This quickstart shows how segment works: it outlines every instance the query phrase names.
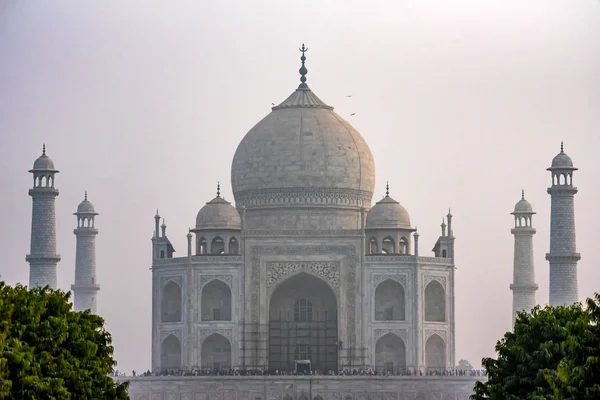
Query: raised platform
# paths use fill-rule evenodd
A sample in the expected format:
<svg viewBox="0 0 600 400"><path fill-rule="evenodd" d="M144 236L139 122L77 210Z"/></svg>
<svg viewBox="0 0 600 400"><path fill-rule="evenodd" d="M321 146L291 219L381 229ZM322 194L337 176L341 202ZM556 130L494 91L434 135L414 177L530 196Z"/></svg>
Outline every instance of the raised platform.
<svg viewBox="0 0 600 400"><path fill-rule="evenodd" d="M487 380L484 376L355 376L206 376L190 377L168 376L144 377L119 377L115 380L130 382L129 393L132 400L468 400L476 381Z"/></svg>

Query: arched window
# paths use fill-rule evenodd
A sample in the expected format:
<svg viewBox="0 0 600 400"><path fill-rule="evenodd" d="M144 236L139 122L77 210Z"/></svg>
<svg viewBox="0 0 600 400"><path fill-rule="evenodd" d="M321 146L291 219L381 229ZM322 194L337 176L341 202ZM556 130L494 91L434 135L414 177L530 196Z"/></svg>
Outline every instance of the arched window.
<svg viewBox="0 0 600 400"><path fill-rule="evenodd" d="M207 368L215 370L227 369L231 367L231 345L228 339L219 334L215 333L206 338L202 343L201 354L201 364L203 368Z"/></svg>
<svg viewBox="0 0 600 400"><path fill-rule="evenodd" d="M445 322L446 318L445 313L445 291L442 285L437 280L432 280L427 286L425 290L425 321L441 322Z"/></svg>
<svg viewBox="0 0 600 400"><path fill-rule="evenodd" d="M312 314L313 310L311 302L305 299L301 299L295 302L294 309L294 321L299 322L303 322L312 321Z"/></svg>
<svg viewBox="0 0 600 400"><path fill-rule="evenodd" d="M409 254L409 243L407 238L406 237L402 237L399 243L399 254L403 254L405 255Z"/></svg>
<svg viewBox="0 0 600 400"><path fill-rule="evenodd" d="M405 291L403 286L398 282L391 279L387 279L378 285L375 292L375 321L392 320L405 320Z"/></svg>
<svg viewBox="0 0 600 400"><path fill-rule="evenodd" d="M232 254L239 254L239 247L237 239L234 237L232 237L229 242L229 253Z"/></svg>
<svg viewBox="0 0 600 400"><path fill-rule="evenodd" d="M382 253L388 254L392 254L395 253L395 246L394 241L391 237L387 237L383 240L382 245Z"/></svg>
<svg viewBox="0 0 600 400"><path fill-rule="evenodd" d="M378 252L378 250L377 241L375 237L372 237L369 242L369 248L368 246L369 252L368 250L369 254L377 254Z"/></svg>
<svg viewBox="0 0 600 400"><path fill-rule="evenodd" d="M161 299L161 318L162 322L182 322L182 292L180 287L175 281L170 281L162 288Z"/></svg>
<svg viewBox="0 0 600 400"><path fill-rule="evenodd" d="M434 334L427 340L425 349L426 357L426 366L428 371L432 371L435 370L439 372L446 368L446 347L445 343L441 337L436 334Z"/></svg>
<svg viewBox="0 0 600 400"><path fill-rule="evenodd" d="M211 254L223 254L224 252L224 243L223 239L217 236L212 240L211 247Z"/></svg>
<svg viewBox="0 0 600 400"><path fill-rule="evenodd" d="M173 335L169 335L161 342L161 368L166 369L177 369L181 368L181 361L182 357L181 352L181 344L178 338Z"/></svg>
<svg viewBox="0 0 600 400"><path fill-rule="evenodd" d="M198 241L197 248L197 254L201 255L205 255L208 254L208 246L207 241L205 237L201 237Z"/></svg>
<svg viewBox="0 0 600 400"><path fill-rule="evenodd" d="M214 279L205 285L202 290L201 301L201 308L202 312L201 317L201 321L231 321L232 300L231 297L232 296L230 287L222 281L217 279Z"/></svg>
<svg viewBox="0 0 600 400"><path fill-rule="evenodd" d="M398 372L402 373L406 368L406 350L404 341L399 337L393 334L388 333L377 340L375 348L375 354L376 370L383 370L386 372Z"/></svg>

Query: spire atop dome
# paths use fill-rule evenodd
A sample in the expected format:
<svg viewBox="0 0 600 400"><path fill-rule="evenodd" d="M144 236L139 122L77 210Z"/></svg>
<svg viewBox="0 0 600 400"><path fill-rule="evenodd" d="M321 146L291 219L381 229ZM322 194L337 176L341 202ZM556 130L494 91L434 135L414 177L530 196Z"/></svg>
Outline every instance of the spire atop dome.
<svg viewBox="0 0 600 400"><path fill-rule="evenodd" d="M217 189L217 197L220 197L220 183L218 180Z"/></svg>
<svg viewBox="0 0 600 400"><path fill-rule="evenodd" d="M43 151L42 155L46 155L46 153L45 142L43 145Z"/></svg>
<svg viewBox="0 0 600 400"><path fill-rule="evenodd" d="M386 196L389 196L389 182L386 182Z"/></svg>
<svg viewBox="0 0 600 400"><path fill-rule="evenodd" d="M561 141L561 148L560 152L563 153L564 153L564 150L563 141Z"/></svg>
<svg viewBox="0 0 600 400"><path fill-rule="evenodd" d="M524 189L522 189L522 200L524 200Z"/></svg>
<svg viewBox="0 0 600 400"><path fill-rule="evenodd" d="M84 200L88 200L87 194L87 190L85 191Z"/></svg>
<svg viewBox="0 0 600 400"><path fill-rule="evenodd" d="M298 90L310 90L307 84L306 85L306 80L307 68L305 67L305 63L306 59L305 54L308 50L303 43L301 48L298 49L302 52L301 61L302 63L299 72L301 75L301 83L298 88Z"/></svg>

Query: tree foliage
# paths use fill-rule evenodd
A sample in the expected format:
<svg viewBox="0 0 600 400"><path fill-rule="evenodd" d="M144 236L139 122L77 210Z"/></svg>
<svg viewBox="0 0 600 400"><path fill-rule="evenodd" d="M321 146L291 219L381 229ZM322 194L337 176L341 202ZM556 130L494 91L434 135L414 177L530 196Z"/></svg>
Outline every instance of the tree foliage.
<svg viewBox="0 0 600 400"><path fill-rule="evenodd" d="M478 382L475 387L475 394L470 398L474 400L487 399L529 399L533 400L550 399L600 399L600 326L597 322L600 318L600 295L596 294L594 299L587 299L587 308L578 303L573 305L541 308L537 306L529 313L518 313L513 332L507 332L495 347L498 358L483 358L482 363L487 372L488 382Z"/></svg>
<svg viewBox="0 0 600 400"><path fill-rule="evenodd" d="M18 285L13 288L0 281L0 398L9 400L46 399L97 399L114 400L129 399L127 392L127 384L117 383L108 375L116 364L112 356L111 336L104 328L104 319L89 312L73 312L69 301L70 293L52 290L47 287L28 290L25 286Z"/></svg>
<svg viewBox="0 0 600 400"><path fill-rule="evenodd" d="M457 369L462 370L472 370L473 368L472 364L468 361L464 359L460 359L457 365Z"/></svg>

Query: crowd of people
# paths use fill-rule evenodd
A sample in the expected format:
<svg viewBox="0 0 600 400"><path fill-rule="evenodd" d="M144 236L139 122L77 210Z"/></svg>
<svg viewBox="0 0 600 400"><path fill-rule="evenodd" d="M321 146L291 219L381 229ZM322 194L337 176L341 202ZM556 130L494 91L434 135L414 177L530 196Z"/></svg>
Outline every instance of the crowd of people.
<svg viewBox="0 0 600 400"><path fill-rule="evenodd" d="M151 371L149 370L140 374L133 370L131 376L117 371L113 371L112 377L144 377L167 376L267 376L352 376L445 376L453 377L460 376L485 376L487 371L478 369L465 370L461 369L430 369L425 371L417 369L398 369L393 371L375 368L359 369L349 369L322 371L297 371L267 370L256 368L247 369L241 368L216 369L204 368L196 369L167 369Z"/></svg>

